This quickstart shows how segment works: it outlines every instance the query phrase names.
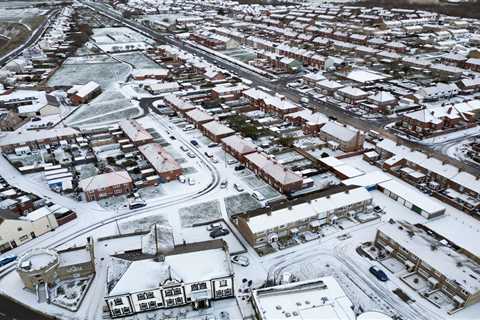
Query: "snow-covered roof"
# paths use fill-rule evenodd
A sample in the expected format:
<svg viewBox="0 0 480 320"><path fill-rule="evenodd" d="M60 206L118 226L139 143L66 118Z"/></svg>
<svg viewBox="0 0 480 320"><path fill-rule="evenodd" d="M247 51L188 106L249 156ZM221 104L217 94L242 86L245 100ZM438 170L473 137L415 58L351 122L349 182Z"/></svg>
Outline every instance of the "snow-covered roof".
<svg viewBox="0 0 480 320"><path fill-rule="evenodd" d="M343 184L348 186L350 185L355 186L368 187L377 185L380 183L388 181L392 179L389 175L382 171L377 170L375 171L369 172L359 176L347 179L342 181Z"/></svg>
<svg viewBox="0 0 480 320"><path fill-rule="evenodd" d="M204 129L217 136L222 135L226 135L235 133L236 132L232 129L221 123L217 121L211 121L202 125Z"/></svg>
<svg viewBox="0 0 480 320"><path fill-rule="evenodd" d="M227 277L231 275L232 273L229 257L222 248L207 248L207 249L169 255L164 256L164 261L145 260L133 261L114 287L109 294L111 296L124 294L159 288L168 280L174 280L185 283L190 283Z"/></svg>
<svg viewBox="0 0 480 320"><path fill-rule="evenodd" d="M106 188L117 185L122 184L130 183L133 181L126 170L122 170L120 171L116 171L102 174L83 179L79 181L79 186L84 192L97 190L98 189Z"/></svg>
<svg viewBox="0 0 480 320"><path fill-rule="evenodd" d="M357 69L350 72L346 75L346 78L357 82L362 83L377 81L389 78L389 76L384 74L380 74L380 73L367 70Z"/></svg>
<svg viewBox="0 0 480 320"><path fill-rule="evenodd" d="M451 181L469 190L477 192L480 192L480 178L473 175L469 173L463 171L450 178Z"/></svg>
<svg viewBox="0 0 480 320"><path fill-rule="evenodd" d="M170 95L166 95L162 98L164 98L165 102L169 103L179 110L185 111L192 110L196 108L191 102L177 96L173 94L168 94Z"/></svg>
<svg viewBox="0 0 480 320"><path fill-rule="evenodd" d="M200 122L205 122L210 121L215 119L206 112L197 108L196 109L186 112L186 116L187 116L197 123Z"/></svg>
<svg viewBox="0 0 480 320"><path fill-rule="evenodd" d="M255 152L245 156L246 159L264 172L270 177L278 182L282 185L285 185L298 182L303 181L302 177L298 175L286 167L271 160L265 156L257 152Z"/></svg>
<svg viewBox="0 0 480 320"><path fill-rule="evenodd" d="M298 320L306 319L327 320L354 320L355 316L352 303L338 283L332 276L326 277L256 290L253 291L252 298L260 311L259 320L275 320L287 318L286 314L290 315L287 319Z"/></svg>
<svg viewBox="0 0 480 320"><path fill-rule="evenodd" d="M370 102L379 103L384 103L389 102L396 101L396 97L391 94L392 93L384 91L380 91L374 95L369 96L368 99Z"/></svg>
<svg viewBox="0 0 480 320"><path fill-rule="evenodd" d="M445 207L437 201L415 189L405 184L403 184L394 180L391 180L380 183L379 186L386 190L387 190L408 202L413 205L428 213L429 215L445 211Z"/></svg>
<svg viewBox="0 0 480 320"><path fill-rule="evenodd" d="M251 142L244 139L237 135L232 135L221 140L223 144L234 150L241 155L251 153L256 151L256 145Z"/></svg>
<svg viewBox="0 0 480 320"><path fill-rule="evenodd" d="M174 159L160 144L156 143L150 143L145 145L139 146L138 149L147 160L158 173L161 173L173 171L181 169L180 165Z"/></svg>
<svg viewBox="0 0 480 320"><path fill-rule="evenodd" d="M10 145L15 144L22 144L33 141L47 140L49 139L56 138L60 139L63 137L78 135L80 133L75 129L67 127L62 128L56 128L45 130L37 130L17 131L9 133L3 136L0 140L0 146Z"/></svg>
<svg viewBox="0 0 480 320"><path fill-rule="evenodd" d="M50 214L52 214L52 211L46 206L44 206L33 211L24 216L21 216L20 219L25 220L31 221L35 221L49 215Z"/></svg>
<svg viewBox="0 0 480 320"><path fill-rule="evenodd" d="M93 81L91 81L89 82L78 89L77 93L75 95L81 98L84 98L96 90L98 90L100 87L101 86L97 83Z"/></svg>
<svg viewBox="0 0 480 320"><path fill-rule="evenodd" d="M127 136L130 140L130 141L135 142L148 140L152 140L153 139L152 135L135 120L122 120L119 124L120 128Z"/></svg>
<svg viewBox="0 0 480 320"><path fill-rule="evenodd" d="M247 223L250 229L254 233L258 233L267 231L283 225L287 225L294 222L317 217L320 215L324 215L328 212L343 207L347 207L350 205L373 199L365 188L360 187L352 190L337 193L310 201L310 203L307 202L296 205L290 208L285 208L274 211L268 214L262 214L250 217L248 219Z"/></svg>
<svg viewBox="0 0 480 320"><path fill-rule="evenodd" d="M292 113L287 114L285 118L294 118L292 119L299 118L305 120L308 125L320 125L328 122L329 118L324 114L320 112L313 112L312 110L308 109L302 109L302 110Z"/></svg>
<svg viewBox="0 0 480 320"><path fill-rule="evenodd" d="M446 277L450 281L454 281L468 292L473 293L480 291L480 278L477 277L477 273L472 269L477 269L480 267L464 255L456 251L449 247L442 245L424 231L411 225L407 228L400 229L398 224L385 224L377 228L383 233L396 242L408 251L412 253L423 261ZM411 237L409 230L414 230L414 236ZM432 251L432 245L437 245L437 249ZM455 230L461 233L463 228ZM460 265L459 262L465 262Z"/></svg>
<svg viewBox="0 0 480 320"><path fill-rule="evenodd" d="M358 130L350 127L345 126L334 121L329 121L319 130L322 132L338 139L342 141L348 142L355 138L355 137L359 132Z"/></svg>
<svg viewBox="0 0 480 320"><path fill-rule="evenodd" d="M364 172L352 166L347 164L343 164L343 165L336 166L335 165L334 170L338 172L344 176L348 178L351 178L360 176L364 174Z"/></svg>

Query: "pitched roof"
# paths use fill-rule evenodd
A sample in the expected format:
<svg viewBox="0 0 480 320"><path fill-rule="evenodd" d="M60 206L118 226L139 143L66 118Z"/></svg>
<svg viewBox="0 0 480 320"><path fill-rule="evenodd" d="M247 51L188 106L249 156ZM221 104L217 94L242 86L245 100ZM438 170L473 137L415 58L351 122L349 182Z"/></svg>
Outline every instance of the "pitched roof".
<svg viewBox="0 0 480 320"><path fill-rule="evenodd" d="M129 183L133 182L127 171L122 170L120 171L115 171L98 175L93 176L85 179L83 179L79 182L79 186L84 192L97 190L98 189L105 188L121 184Z"/></svg>

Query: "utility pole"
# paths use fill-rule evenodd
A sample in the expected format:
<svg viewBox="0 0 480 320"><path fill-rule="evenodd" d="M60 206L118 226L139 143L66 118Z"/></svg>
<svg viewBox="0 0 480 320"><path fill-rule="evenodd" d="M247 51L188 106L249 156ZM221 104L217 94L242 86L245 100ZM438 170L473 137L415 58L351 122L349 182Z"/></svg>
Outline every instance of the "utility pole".
<svg viewBox="0 0 480 320"><path fill-rule="evenodd" d="M156 254L157 257L158 255L158 243L157 228L157 224L156 222L154 226L155 238Z"/></svg>

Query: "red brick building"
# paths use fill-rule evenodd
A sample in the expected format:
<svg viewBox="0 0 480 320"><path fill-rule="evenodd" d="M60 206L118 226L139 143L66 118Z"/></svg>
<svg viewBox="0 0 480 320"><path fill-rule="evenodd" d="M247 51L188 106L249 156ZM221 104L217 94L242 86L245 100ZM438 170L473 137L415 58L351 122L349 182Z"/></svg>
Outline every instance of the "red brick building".
<svg viewBox="0 0 480 320"><path fill-rule="evenodd" d="M133 182L127 171L121 170L123 171L116 171L93 176L89 178L84 179L79 182L79 188L81 188L85 194L87 201L92 201L128 193L132 191L133 187Z"/></svg>

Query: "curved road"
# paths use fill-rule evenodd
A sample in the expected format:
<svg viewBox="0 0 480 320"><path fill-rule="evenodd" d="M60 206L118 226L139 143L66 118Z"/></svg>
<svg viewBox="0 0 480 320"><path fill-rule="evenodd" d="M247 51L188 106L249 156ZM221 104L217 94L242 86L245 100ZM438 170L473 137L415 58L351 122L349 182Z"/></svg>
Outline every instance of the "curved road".
<svg viewBox="0 0 480 320"><path fill-rule="evenodd" d="M218 170L199 149L192 146L178 131L176 137L180 142L192 152L196 154L197 157L209 171L211 176L211 181L202 189L196 192L183 194L165 199L158 203L134 210L125 210L120 214L96 221L89 225L84 226L74 229L77 225L52 233L50 237L42 236L23 245L10 252L19 255L31 248L41 246L47 248L54 248L67 243L81 236L86 235L96 229L106 225L115 223L133 216L150 212L154 209L165 208L181 202L198 198L207 194L216 188L220 182L220 175ZM38 313L34 318L29 316L33 311L0 295L0 305L9 306L5 311L0 312L0 320L7 319L49 319ZM15 261L5 266L0 269L0 279L15 271ZM173 130L168 128L168 123L156 114L152 114L153 119L166 129ZM0 175L3 175L3 172L8 166L12 167L2 156L0 161L4 161L3 166L0 162ZM64 198L60 203L65 203L74 200L58 195L57 194L54 201ZM33 181L24 189L32 189ZM22 189L23 187L21 183L15 183L14 185ZM13 175L10 173L5 175L12 180ZM47 189L45 193L52 192ZM29 182L26 178L24 182ZM103 210L104 214L108 210ZM173 131L177 131L176 127ZM25 317L21 317L25 314Z"/></svg>

